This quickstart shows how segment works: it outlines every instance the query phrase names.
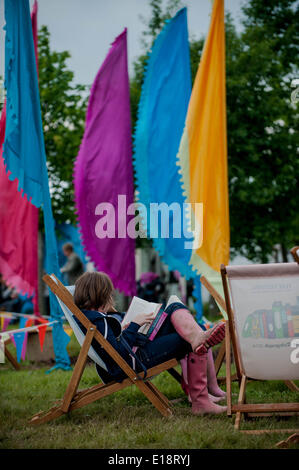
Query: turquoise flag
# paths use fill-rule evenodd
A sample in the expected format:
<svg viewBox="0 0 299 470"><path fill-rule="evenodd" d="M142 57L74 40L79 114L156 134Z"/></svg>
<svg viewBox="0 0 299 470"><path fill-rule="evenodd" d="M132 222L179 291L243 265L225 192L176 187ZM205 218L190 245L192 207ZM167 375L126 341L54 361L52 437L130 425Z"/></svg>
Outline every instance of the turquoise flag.
<svg viewBox="0 0 299 470"><path fill-rule="evenodd" d="M40 104L34 45L28 0L5 0L6 37L5 42L5 85L7 92L7 103L5 139L3 149L3 154L6 170L11 172L9 179L18 179L18 189L37 207L43 207L46 245L46 271L60 277L56 241L49 188ZM50 293L51 318L59 321L53 325L53 342L56 361L55 368L70 369L70 362L65 345L70 339L63 329L60 309L55 297Z"/></svg>
<svg viewBox="0 0 299 470"><path fill-rule="evenodd" d="M178 270L185 278L195 277L189 264L192 248L186 248L185 242L192 246L192 235L188 230L183 204L184 200L176 160L181 137L183 131L188 104L191 93L191 82L190 59L187 24L187 11L184 7L170 20L166 21L165 26L154 43L145 68L145 76L138 111L138 117L134 139L134 165L136 174L138 195L139 202L143 204L146 209L146 214L141 213L142 220L147 227L147 235L153 239L153 245L170 270ZM168 215L162 215L159 219L151 216L150 208L151 203L161 204L166 203L169 209L174 202L173 210L169 210L169 238L163 235L163 223Z"/></svg>

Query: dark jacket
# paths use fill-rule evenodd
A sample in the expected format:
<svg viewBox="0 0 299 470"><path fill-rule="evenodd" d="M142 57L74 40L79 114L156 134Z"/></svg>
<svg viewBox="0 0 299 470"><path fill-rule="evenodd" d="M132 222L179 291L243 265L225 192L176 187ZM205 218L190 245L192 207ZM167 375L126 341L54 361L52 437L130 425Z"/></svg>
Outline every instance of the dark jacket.
<svg viewBox="0 0 299 470"><path fill-rule="evenodd" d="M108 382L113 376L117 381L117 377L122 374L122 370L105 350L100 345L96 340L93 340L92 345L95 350L107 366L109 377L105 371L97 366L98 373L104 382ZM106 339L132 368L132 359L128 352L116 337L108 321L108 330ZM140 335L138 332L140 325L136 323L132 322L129 325L121 334L131 348L138 343L138 338ZM105 332L105 322L100 312L83 310L84 315L94 324L99 332L104 336ZM74 315L74 318L85 335L87 329L79 322ZM117 312L123 318L125 314L123 313Z"/></svg>

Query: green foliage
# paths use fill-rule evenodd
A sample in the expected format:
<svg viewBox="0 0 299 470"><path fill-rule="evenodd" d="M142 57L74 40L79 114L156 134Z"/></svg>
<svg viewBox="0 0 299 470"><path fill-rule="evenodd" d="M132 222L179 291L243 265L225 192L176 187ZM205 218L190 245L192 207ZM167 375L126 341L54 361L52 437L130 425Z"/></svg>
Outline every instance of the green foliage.
<svg viewBox="0 0 299 470"><path fill-rule="evenodd" d="M74 191L72 179L73 165L79 149L84 129L86 105L86 86L78 85L73 85L74 74L67 68L67 61L70 56L69 52L56 52L50 50L50 35L46 26L42 26L39 32L38 44L39 58L39 82L45 143L54 217L57 223L68 222L75 223L74 205L73 201Z"/></svg>
<svg viewBox="0 0 299 470"><path fill-rule="evenodd" d="M4 81L2 76L0 74L0 114L2 111L5 99L5 94Z"/></svg>
<svg viewBox="0 0 299 470"><path fill-rule="evenodd" d="M226 64L228 151L231 242L231 256L241 254L256 262L267 262L278 246L282 257L286 262L288 249L299 243L298 233L299 219L298 207L299 203L298 188L299 160L297 151L298 145L298 105L291 103L291 81L298 75L298 9L296 0L271 0L265 3L258 0L250 0L244 8L244 31L238 35L230 14L226 14ZM151 1L152 15L144 35L154 40L163 25L164 20L170 12L162 8L162 0ZM146 58L143 54L135 63L135 73L131 83L132 119L135 123L143 76L143 69ZM194 82L205 38L190 41L190 53L192 80Z"/></svg>
<svg viewBox="0 0 299 470"><path fill-rule="evenodd" d="M227 103L230 207L231 241L233 254L240 253L255 261L267 262L273 251L274 245L280 245L283 258L286 262L286 251L298 242L298 184L299 162L297 151L298 139L295 130L298 126L298 109L290 100L291 90L291 82L295 75L298 63L295 52L298 47L298 35L295 29L297 13L295 9L295 1L287 0L275 0L263 3L253 0L245 6L244 32L238 37L231 21L227 22Z"/></svg>

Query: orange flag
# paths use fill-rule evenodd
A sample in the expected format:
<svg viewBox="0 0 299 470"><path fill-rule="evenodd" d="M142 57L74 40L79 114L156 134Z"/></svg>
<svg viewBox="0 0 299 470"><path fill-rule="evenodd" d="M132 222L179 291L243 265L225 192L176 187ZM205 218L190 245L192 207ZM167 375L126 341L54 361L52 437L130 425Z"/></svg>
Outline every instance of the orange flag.
<svg viewBox="0 0 299 470"><path fill-rule="evenodd" d="M42 352L43 350L43 348L45 336L47 328L47 325L43 325L38 327L39 340L41 349ZM39 318L41 319L38 320L42 323L47 323L47 320Z"/></svg>

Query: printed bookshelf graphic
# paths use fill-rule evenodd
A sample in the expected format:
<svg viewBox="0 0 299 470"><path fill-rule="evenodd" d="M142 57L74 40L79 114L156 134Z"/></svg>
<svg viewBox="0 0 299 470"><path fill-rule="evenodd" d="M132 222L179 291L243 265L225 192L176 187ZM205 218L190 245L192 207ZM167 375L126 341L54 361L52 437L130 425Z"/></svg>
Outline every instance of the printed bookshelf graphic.
<svg viewBox="0 0 299 470"><path fill-rule="evenodd" d="M245 338L254 338L256 339L261 338L274 339L299 337L299 297L297 297L297 305L284 304L280 301L274 301L271 310L257 310L248 315L243 328L242 335Z"/></svg>

